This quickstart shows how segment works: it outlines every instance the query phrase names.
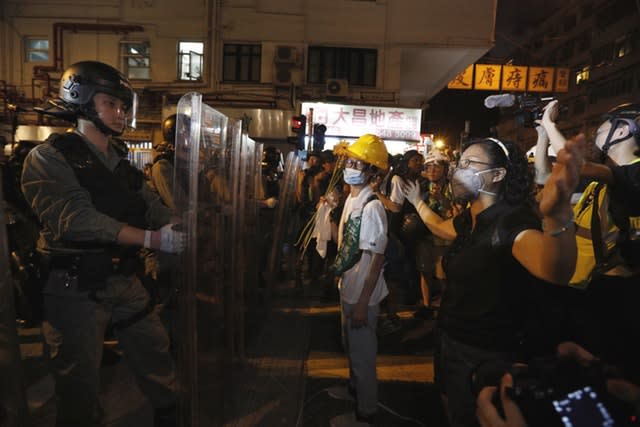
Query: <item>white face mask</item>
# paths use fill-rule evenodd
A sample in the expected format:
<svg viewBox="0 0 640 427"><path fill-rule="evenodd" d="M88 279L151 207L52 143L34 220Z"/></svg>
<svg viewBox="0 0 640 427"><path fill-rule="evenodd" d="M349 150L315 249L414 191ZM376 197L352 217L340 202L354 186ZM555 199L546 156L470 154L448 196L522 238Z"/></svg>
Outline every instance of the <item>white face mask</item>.
<svg viewBox="0 0 640 427"><path fill-rule="evenodd" d="M365 183L365 172L357 169L351 168L344 168L343 175L345 183L351 185L361 185Z"/></svg>
<svg viewBox="0 0 640 427"><path fill-rule="evenodd" d="M481 175L490 172L494 171L498 168L494 168L478 171L472 168L458 168L454 170L451 181L451 186L454 198L460 201L469 202L477 199L480 193L492 195L497 195L495 193L484 190L484 181Z"/></svg>

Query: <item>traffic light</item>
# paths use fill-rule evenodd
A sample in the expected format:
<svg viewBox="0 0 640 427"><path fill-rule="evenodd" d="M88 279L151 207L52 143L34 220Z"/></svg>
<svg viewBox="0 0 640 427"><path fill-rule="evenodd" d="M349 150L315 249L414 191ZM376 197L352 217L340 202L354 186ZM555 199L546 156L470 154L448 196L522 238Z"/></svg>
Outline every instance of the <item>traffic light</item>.
<svg viewBox="0 0 640 427"><path fill-rule="evenodd" d="M297 148L300 150L305 150L305 143L306 129L307 119L305 115L298 115L291 118L291 131L296 134L297 140Z"/></svg>
<svg viewBox="0 0 640 427"><path fill-rule="evenodd" d="M325 140L325 133L327 129L324 124L315 124L313 127L313 151L320 152L324 150Z"/></svg>

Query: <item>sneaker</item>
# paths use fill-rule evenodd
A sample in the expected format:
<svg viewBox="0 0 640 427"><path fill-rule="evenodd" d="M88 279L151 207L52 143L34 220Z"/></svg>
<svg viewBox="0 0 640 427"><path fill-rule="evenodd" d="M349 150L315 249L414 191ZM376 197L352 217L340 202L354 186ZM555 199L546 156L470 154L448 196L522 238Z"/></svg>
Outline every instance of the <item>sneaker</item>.
<svg viewBox="0 0 640 427"><path fill-rule="evenodd" d="M337 385L326 389L327 392L330 397L340 400L353 401L355 400L355 390L350 386Z"/></svg>
<svg viewBox="0 0 640 427"><path fill-rule="evenodd" d="M391 334L398 331L402 328L401 320L397 317L393 318L386 318L381 320L378 325L378 335L383 336Z"/></svg>
<svg viewBox="0 0 640 427"><path fill-rule="evenodd" d="M334 417L330 420L330 427L366 427L373 426L373 424L365 421L359 421L356 416L355 412L350 412L345 414Z"/></svg>

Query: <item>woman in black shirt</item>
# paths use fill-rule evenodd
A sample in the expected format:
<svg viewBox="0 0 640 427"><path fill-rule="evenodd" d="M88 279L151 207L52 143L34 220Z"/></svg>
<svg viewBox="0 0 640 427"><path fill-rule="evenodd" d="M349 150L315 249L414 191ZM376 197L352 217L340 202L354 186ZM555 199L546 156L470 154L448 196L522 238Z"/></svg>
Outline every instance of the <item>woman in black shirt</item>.
<svg viewBox="0 0 640 427"><path fill-rule="evenodd" d="M492 138L487 138L470 142L462 154L451 180L454 197L469 207L452 219L443 219L421 201L417 187L410 183L406 188L406 197L415 206L422 219L436 236L454 241L443 261L448 283L442 298L438 322L440 340L439 353L436 357L436 376L448 403L447 410L451 426L475 426L475 398L471 385L471 376L475 368L484 362L497 360L512 361L519 342L525 304L524 287L535 278L558 284L565 284L573 274L576 252L570 196L577 182L582 156L580 148L583 138L572 140L558 157L558 163L544 189L538 212L530 200L531 179L525 156L515 145Z"/></svg>

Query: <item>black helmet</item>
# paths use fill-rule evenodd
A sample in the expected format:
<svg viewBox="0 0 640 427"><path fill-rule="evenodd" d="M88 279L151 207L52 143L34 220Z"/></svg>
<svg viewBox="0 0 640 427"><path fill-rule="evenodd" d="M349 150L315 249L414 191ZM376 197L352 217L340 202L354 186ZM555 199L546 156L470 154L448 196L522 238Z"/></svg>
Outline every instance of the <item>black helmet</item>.
<svg viewBox="0 0 640 427"><path fill-rule="evenodd" d="M606 158L608 151L612 145L614 145L627 139L627 137L616 139L612 139L615 130L621 125L628 125L630 132L636 140L636 144L640 145L638 140L640 137L640 104L634 103L626 103L617 106L608 111L605 115L605 119L611 122L611 127L604 143L601 149L602 153L602 161Z"/></svg>
<svg viewBox="0 0 640 427"><path fill-rule="evenodd" d="M60 83L59 96L66 104L82 106L90 102L95 94L99 92L113 96L123 101L129 110L133 105L134 91L129 81L121 72L106 64L96 61L82 61L69 66L62 75Z"/></svg>
<svg viewBox="0 0 640 427"><path fill-rule="evenodd" d="M174 144L176 131L176 122L177 116L176 114L172 114L165 119L162 124L162 130L163 138L165 142L170 144Z"/></svg>
<svg viewBox="0 0 640 427"><path fill-rule="evenodd" d="M121 72L106 64L96 61L83 61L70 65L62 75L60 83L59 96L64 108L91 121L103 132L107 134L119 135L104 124L99 118L94 107L93 98L96 93L104 93L120 99L125 105L130 117L127 124L131 127L135 127L136 99L135 93L128 79Z"/></svg>

